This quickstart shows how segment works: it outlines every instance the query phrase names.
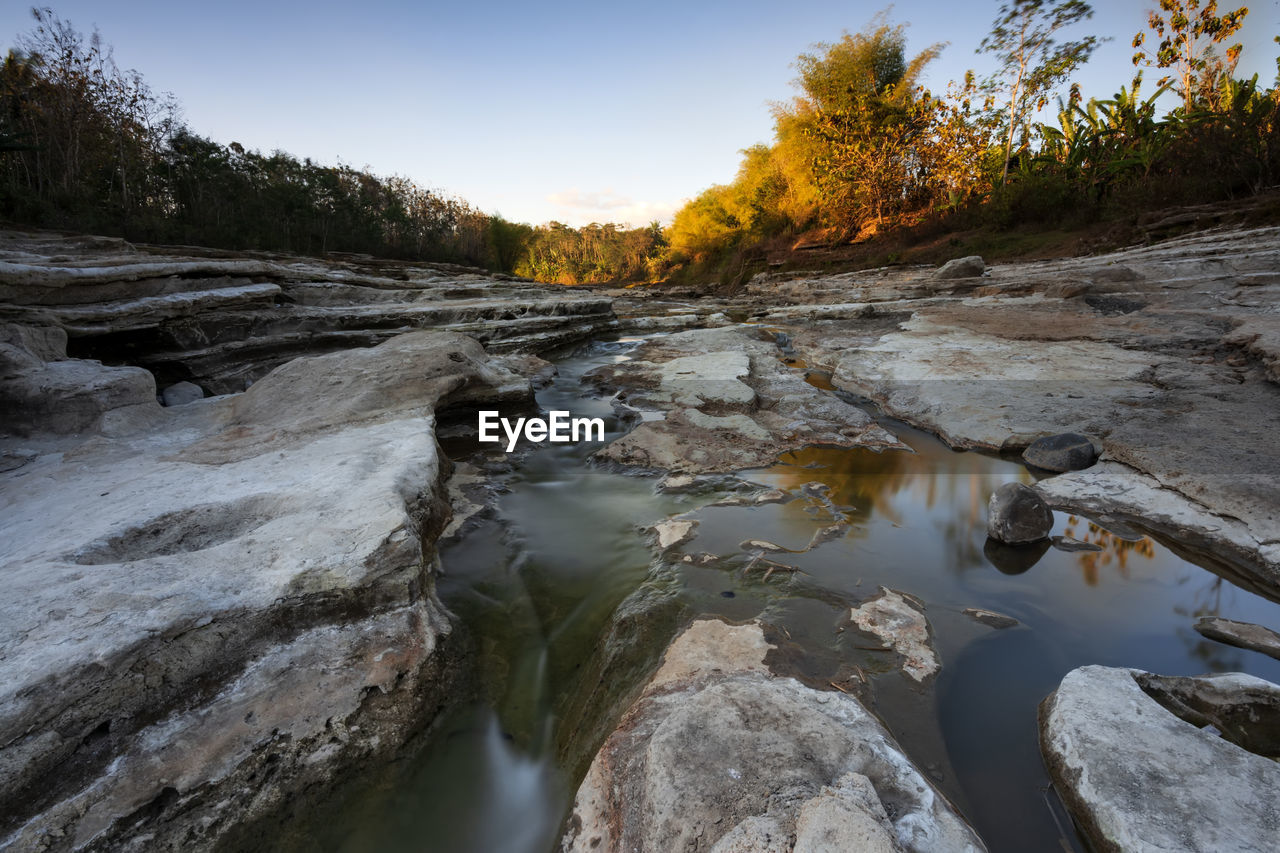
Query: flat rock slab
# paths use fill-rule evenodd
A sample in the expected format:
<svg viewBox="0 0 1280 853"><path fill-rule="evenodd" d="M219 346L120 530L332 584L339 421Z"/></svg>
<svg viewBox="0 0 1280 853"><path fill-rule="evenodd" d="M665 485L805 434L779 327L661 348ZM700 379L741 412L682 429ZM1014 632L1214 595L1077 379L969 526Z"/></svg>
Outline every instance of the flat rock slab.
<svg viewBox="0 0 1280 853"><path fill-rule="evenodd" d="M1207 638L1234 646L1259 652L1280 660L1280 633L1259 625L1216 617L1203 617L1195 623L1195 630Z"/></svg>
<svg viewBox="0 0 1280 853"><path fill-rule="evenodd" d="M1242 749L1207 728L1201 728L1177 716L1138 683L1148 675L1137 670L1090 666L1072 670L1040 708L1041 750L1054 785L1096 849L1107 851L1273 851L1280 834L1280 763ZM1269 695L1273 703L1280 699L1280 688L1254 677L1237 673L1178 681L1203 681L1216 694L1236 692L1250 702ZM1159 678L1147 687L1161 696L1171 691L1158 691Z"/></svg>
<svg viewBox="0 0 1280 853"><path fill-rule="evenodd" d="M876 719L853 696L816 690L789 678L773 676L764 660L770 648L759 625L731 626L713 619L694 622L667 650L662 665L597 754L575 798L562 848L567 851L710 849L716 851L984 851L981 840L909 760Z"/></svg>
<svg viewBox="0 0 1280 853"><path fill-rule="evenodd" d="M597 457L630 466L692 474L723 473L771 464L782 452L816 444L902 450L908 449L863 411L808 385L800 374L782 365L776 344L753 328L732 327L679 332L640 345L631 360L594 371L585 378L601 389L616 393L615 404L622 413L641 420L633 430L597 452Z"/></svg>

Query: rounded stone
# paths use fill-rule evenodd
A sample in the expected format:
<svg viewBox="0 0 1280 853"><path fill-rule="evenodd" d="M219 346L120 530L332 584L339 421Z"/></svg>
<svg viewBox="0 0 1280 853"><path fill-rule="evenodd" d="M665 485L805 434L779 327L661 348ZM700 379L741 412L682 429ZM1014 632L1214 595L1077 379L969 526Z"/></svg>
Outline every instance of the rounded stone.
<svg viewBox="0 0 1280 853"><path fill-rule="evenodd" d="M1037 542L1046 538L1052 530L1053 518L1050 509L1037 492L1021 483L1006 483L998 488L992 495L989 502L987 531L991 538L1004 543L1013 545Z"/></svg>
<svg viewBox="0 0 1280 853"><path fill-rule="evenodd" d="M1092 439L1087 436L1076 433L1065 433L1038 439L1030 444L1023 453L1023 460L1028 464L1048 471L1061 472L1080 470L1090 467L1098 460L1098 450Z"/></svg>
<svg viewBox="0 0 1280 853"><path fill-rule="evenodd" d="M164 406L169 407L187 404L204 398L205 394L202 388L194 383L186 381L182 381L164 388L161 396Z"/></svg>

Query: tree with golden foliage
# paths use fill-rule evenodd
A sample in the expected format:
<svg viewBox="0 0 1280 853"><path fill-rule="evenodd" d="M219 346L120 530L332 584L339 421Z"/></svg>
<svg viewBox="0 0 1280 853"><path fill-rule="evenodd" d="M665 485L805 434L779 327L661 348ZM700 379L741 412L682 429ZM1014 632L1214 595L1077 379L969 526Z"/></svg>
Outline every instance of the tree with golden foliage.
<svg viewBox="0 0 1280 853"><path fill-rule="evenodd" d="M1216 47L1231 38L1240 30L1249 11L1246 6L1218 16L1217 0L1159 0L1160 10L1149 12L1148 25L1157 42L1153 48L1147 43L1146 33L1138 33L1133 40L1135 66L1172 69L1172 73L1160 78L1159 86L1173 85L1183 99L1185 112L1190 113L1196 100L1212 96L1223 80L1232 78L1242 49L1242 43L1231 44L1220 57Z"/></svg>

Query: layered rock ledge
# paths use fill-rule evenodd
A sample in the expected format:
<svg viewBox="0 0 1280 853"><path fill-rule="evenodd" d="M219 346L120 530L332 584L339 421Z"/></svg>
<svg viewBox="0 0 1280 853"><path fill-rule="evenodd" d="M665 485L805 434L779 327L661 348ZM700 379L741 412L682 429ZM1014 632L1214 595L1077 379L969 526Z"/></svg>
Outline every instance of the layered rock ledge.
<svg viewBox="0 0 1280 853"><path fill-rule="evenodd" d="M0 477L0 510L6 518L0 565L6 591L0 615L0 850L206 849L289 808L300 791L322 792L344 775L391 754L450 699L457 654L450 620L434 593L435 541L449 514L442 488L449 469L432 432L437 412L449 406L529 401L529 382L469 337L449 332L418 332L393 338L376 347L292 360L239 394L162 409L148 371L59 358L57 334L33 335L11 327L4 352L17 364L0 381L6 399L36 399L50 387L69 388L70 399L20 409L25 437L0 440L8 469ZM51 429L64 416L76 418L75 433Z"/></svg>
<svg viewBox="0 0 1280 853"><path fill-rule="evenodd" d="M616 325L608 296L547 286L457 265L398 262L353 255L321 260L288 256L132 246L125 241L0 231L0 322L65 332L71 356L145 367L155 374L161 387L188 380L214 395L239 392L277 366L295 357L375 345L396 335L424 328L453 331L473 336L494 352L543 350L592 336Z"/></svg>

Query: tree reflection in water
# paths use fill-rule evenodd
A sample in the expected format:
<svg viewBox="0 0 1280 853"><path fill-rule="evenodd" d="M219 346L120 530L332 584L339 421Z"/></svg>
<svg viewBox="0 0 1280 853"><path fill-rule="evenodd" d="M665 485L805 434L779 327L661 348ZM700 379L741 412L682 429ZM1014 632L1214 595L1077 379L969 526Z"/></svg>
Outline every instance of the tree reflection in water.
<svg viewBox="0 0 1280 853"><path fill-rule="evenodd" d="M1090 521L1084 520L1088 530L1081 534L1078 528L1083 520L1070 515L1064 530L1065 536L1096 546L1101 550L1079 552L1077 556L1085 583L1089 586L1096 586L1099 582L1101 568L1114 564L1117 572L1122 578L1129 579L1128 561L1132 555L1150 560L1155 557L1155 544L1146 536L1135 540L1115 534Z"/></svg>

